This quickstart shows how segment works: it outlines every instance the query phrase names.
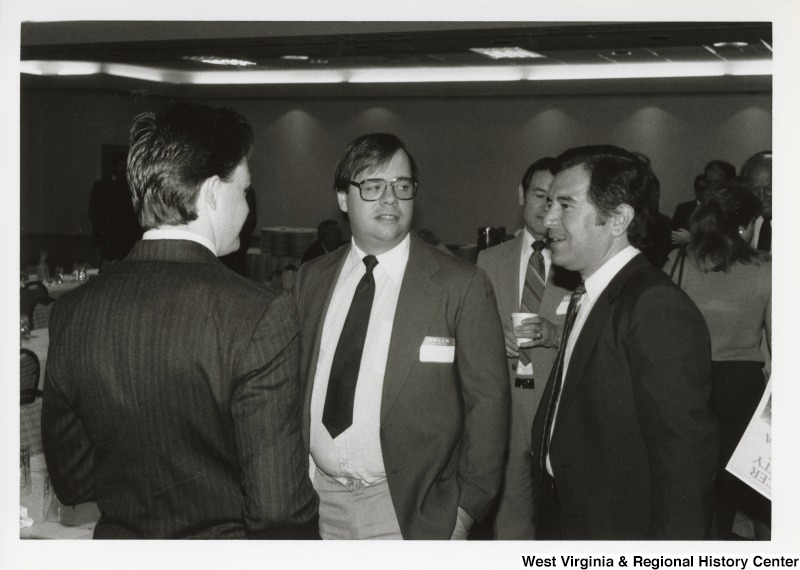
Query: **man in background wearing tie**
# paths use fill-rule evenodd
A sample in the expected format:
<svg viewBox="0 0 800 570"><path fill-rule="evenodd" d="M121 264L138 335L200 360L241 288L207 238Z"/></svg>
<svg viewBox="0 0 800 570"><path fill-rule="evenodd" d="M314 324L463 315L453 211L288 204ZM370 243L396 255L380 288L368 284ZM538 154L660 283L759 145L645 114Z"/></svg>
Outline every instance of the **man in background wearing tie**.
<svg viewBox="0 0 800 570"><path fill-rule="evenodd" d="M558 157L558 169L550 190L550 206L544 221L551 239L552 263L580 273L583 280L571 298L565 322L563 339L532 430L535 488L534 492L537 539L703 539L710 529L719 442L717 425L709 404L711 385L711 354L709 334L702 316L692 301L641 253L658 206L658 184L652 169L633 154L614 146L593 146L570 149Z"/></svg>
<svg viewBox="0 0 800 570"><path fill-rule="evenodd" d="M497 296L497 306L504 332L512 404L509 449L501 498L496 509L494 524L494 538L501 540L528 540L534 538L530 428L559 346L569 296L580 280L576 274L551 265L549 248L544 247L547 230L544 225L548 193L553 177L555 158L545 157L536 161L526 170L518 190L520 204L523 208L524 231L514 239L480 252L477 263L489 276ZM511 316L513 312L538 313L516 330L512 329ZM517 336L534 340L520 345Z"/></svg>
<svg viewBox="0 0 800 570"><path fill-rule="evenodd" d="M750 245L760 250L771 252L772 246L772 229L771 225L772 215L772 151L762 151L749 158L742 167L740 178L754 193L762 201L762 215L757 218L755 224L753 238Z"/></svg>
<svg viewBox="0 0 800 570"><path fill-rule="evenodd" d="M135 210L146 232L124 260L85 285L63 296L53 308L42 415L42 436L48 471L58 499L67 506L96 499L101 515L94 532L94 538L317 538L317 500L310 482L300 431L300 401L298 316L291 302L281 298L270 305L271 296L256 284L223 266L217 257L236 250L248 210L245 192L250 185L248 157L254 135L246 119L231 109L174 102L161 111L138 116L131 130L128 172Z"/></svg>
<svg viewBox="0 0 800 570"><path fill-rule="evenodd" d="M473 521L486 516L500 488L508 434L509 398L503 337L491 285L483 271L431 246L410 231L414 199L418 189L416 164L403 143L392 134L372 134L359 137L348 146L336 168L334 187L340 209L349 215L353 237L349 245L301 265L295 297L301 312L301 340L305 387L304 436L313 460L312 482L320 497L320 533L324 539L464 539Z"/></svg>

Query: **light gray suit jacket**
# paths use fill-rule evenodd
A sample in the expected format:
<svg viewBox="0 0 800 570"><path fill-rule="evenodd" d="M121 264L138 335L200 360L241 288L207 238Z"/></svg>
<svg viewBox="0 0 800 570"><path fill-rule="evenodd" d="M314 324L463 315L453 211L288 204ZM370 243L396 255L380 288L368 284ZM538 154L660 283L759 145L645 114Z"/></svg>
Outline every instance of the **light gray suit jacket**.
<svg viewBox="0 0 800 570"><path fill-rule="evenodd" d="M391 496L404 539L449 539L453 531L459 506L478 521L487 514L501 486L506 448L510 397L504 371L505 352L491 285L484 272L429 245L412 233L408 262L402 282L391 338L382 395L380 441ZM303 432L305 443L309 447L310 405L322 331L335 283L351 247L347 246L302 264L296 287L296 297L300 311L302 367L305 388ZM427 336L455 338L455 357L452 363L420 362L420 347Z"/></svg>
<svg viewBox="0 0 800 570"><path fill-rule="evenodd" d="M514 388L518 358L508 359L508 375L512 396L512 414L509 450L512 456L525 456L531 451L530 440L530 429L557 353L557 348L535 347L532 351L532 358L535 390ZM496 294L498 311L503 327L511 329L511 313L519 311L520 300L519 281L519 270L521 251L524 241L522 234L512 240L481 251L476 264L488 274ZM556 312L563 299L571 293L580 281L580 277L576 274L555 266L551 266L538 314L558 326L560 333L563 329L565 313L557 315Z"/></svg>

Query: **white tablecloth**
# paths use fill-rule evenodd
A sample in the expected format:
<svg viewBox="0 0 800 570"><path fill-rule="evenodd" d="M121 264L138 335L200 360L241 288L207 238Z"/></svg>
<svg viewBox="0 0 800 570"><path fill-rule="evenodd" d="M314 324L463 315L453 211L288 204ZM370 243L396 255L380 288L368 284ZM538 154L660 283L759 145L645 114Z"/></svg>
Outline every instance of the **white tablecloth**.
<svg viewBox="0 0 800 570"><path fill-rule="evenodd" d="M20 495L20 506L28 508L28 515L34 522L31 527L20 528L20 538L73 539L91 539L99 514L96 503L87 503L76 508L77 522L86 521L78 526L65 526L57 522L44 522L44 481L47 472L43 453L31 456L31 492L27 495Z"/></svg>
<svg viewBox="0 0 800 570"><path fill-rule="evenodd" d="M78 287L83 284L77 281L63 281L62 283L58 283L54 282L45 282L45 285L51 298L56 299L63 295L65 293Z"/></svg>

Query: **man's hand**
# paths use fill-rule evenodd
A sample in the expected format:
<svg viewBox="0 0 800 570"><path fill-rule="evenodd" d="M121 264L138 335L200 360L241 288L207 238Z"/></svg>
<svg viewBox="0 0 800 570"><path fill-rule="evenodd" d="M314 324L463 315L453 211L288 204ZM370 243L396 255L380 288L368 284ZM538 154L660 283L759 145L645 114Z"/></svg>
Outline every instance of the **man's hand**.
<svg viewBox="0 0 800 570"><path fill-rule="evenodd" d="M517 338L511 330L505 327L503 327L504 336L506 351L507 358L519 358L519 348L517 342Z"/></svg>
<svg viewBox="0 0 800 570"><path fill-rule="evenodd" d="M543 346L542 347L554 348L559 346L559 333L557 327L547 319L540 316L535 316L523 320L522 323L514 328L515 337L529 338L534 340L518 344L518 347L524 349Z"/></svg>

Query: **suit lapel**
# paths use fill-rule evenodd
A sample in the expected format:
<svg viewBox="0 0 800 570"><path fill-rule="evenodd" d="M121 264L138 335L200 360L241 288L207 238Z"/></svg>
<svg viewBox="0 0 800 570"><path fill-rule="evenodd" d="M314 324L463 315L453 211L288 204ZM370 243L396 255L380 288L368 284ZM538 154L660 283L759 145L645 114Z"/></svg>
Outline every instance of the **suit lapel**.
<svg viewBox="0 0 800 570"><path fill-rule="evenodd" d="M336 281L350 250L350 246L346 246L324 257L320 262L325 265L303 285L304 290L308 292L303 298L305 307L300 307L303 313L302 326L303 331L302 340L312 347L303 376L304 382L303 418L310 418L310 405L323 328L334 290ZM309 420L303 422L303 433L306 449L310 447Z"/></svg>
<svg viewBox="0 0 800 570"><path fill-rule="evenodd" d="M402 283L397 305L389 349L384 379L381 410L381 423L382 425L397 396L406 380L413 365L419 358L419 349L425 337L443 293L443 289L429 278L438 270L439 265L427 250L419 237L412 233L409 257Z"/></svg>
<svg viewBox="0 0 800 570"><path fill-rule="evenodd" d="M501 320L504 326L510 326L510 316L512 312L518 312L520 303L519 270L519 265L522 253L521 250L524 244L523 236L517 236L515 246L507 248L507 253L503 261L503 266L502 270L504 282L510 284L506 287L503 287L505 297L502 304Z"/></svg>
<svg viewBox="0 0 800 570"><path fill-rule="evenodd" d="M565 380L563 385L559 410L554 429L557 430L560 423L577 392L598 341L611 313L613 302L629 279L644 266L648 266L649 262L643 254L638 254L621 269L608 285L598 298L581 330L571 356Z"/></svg>

